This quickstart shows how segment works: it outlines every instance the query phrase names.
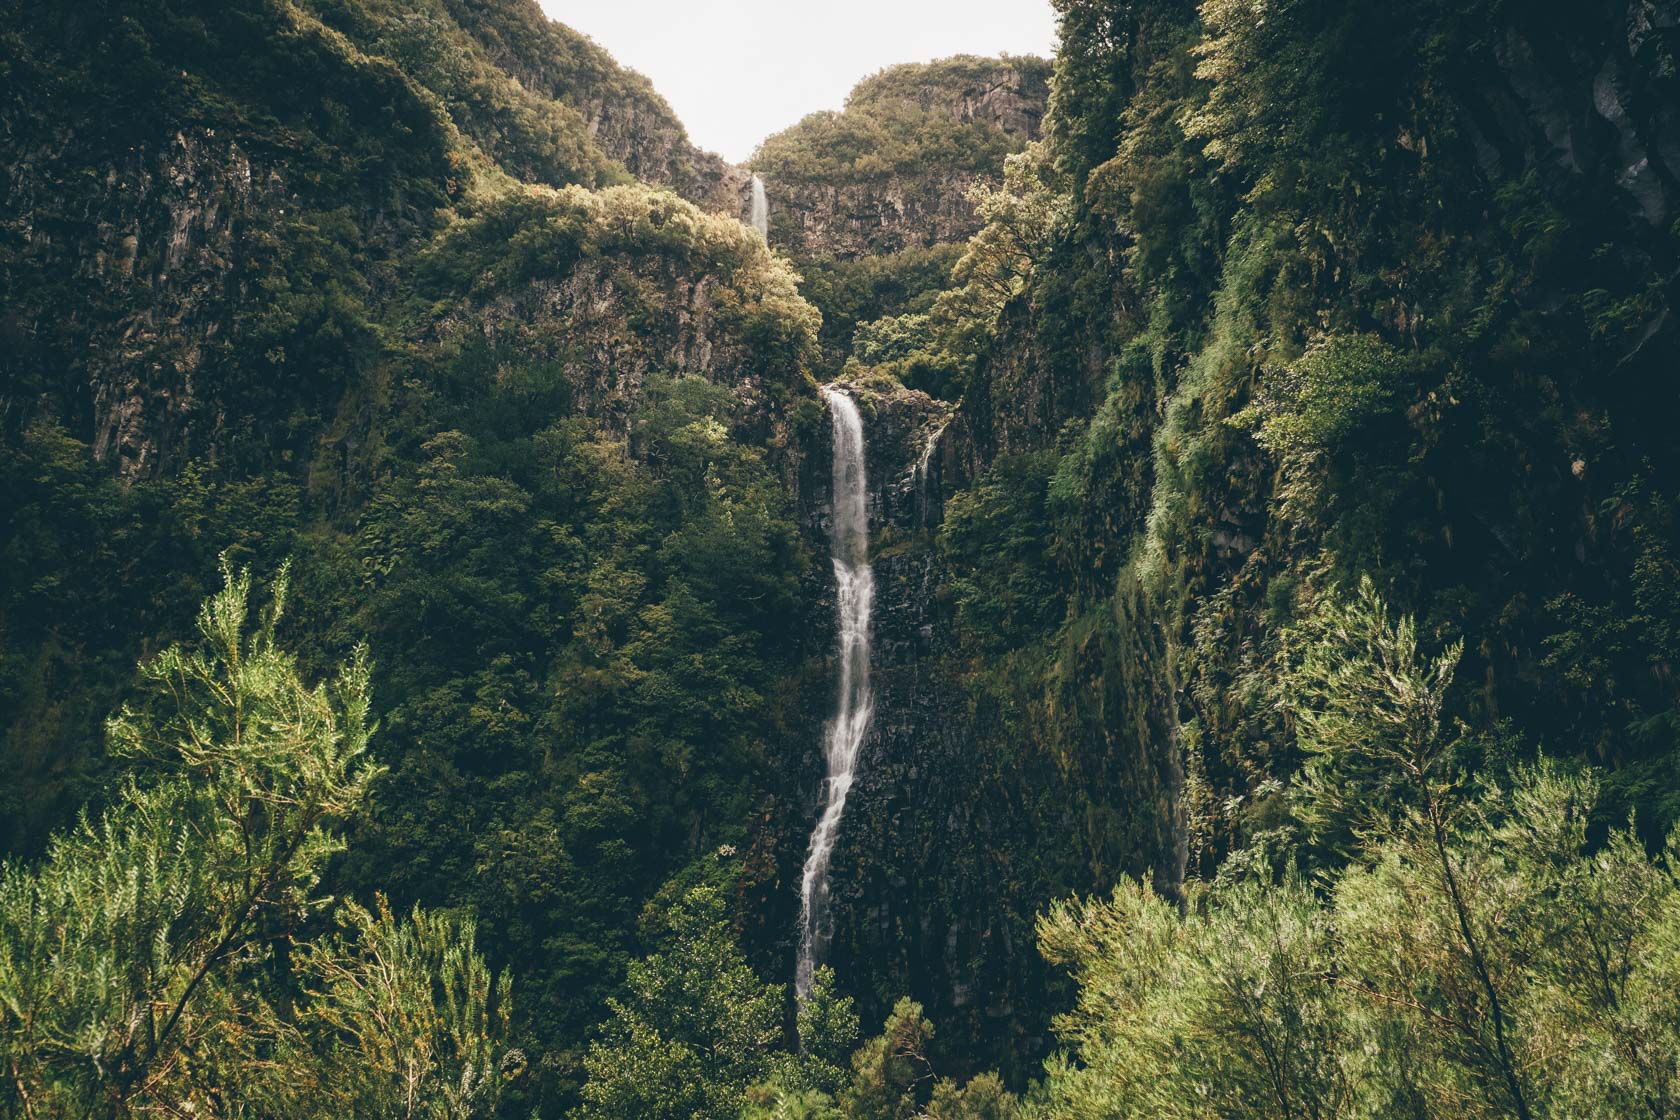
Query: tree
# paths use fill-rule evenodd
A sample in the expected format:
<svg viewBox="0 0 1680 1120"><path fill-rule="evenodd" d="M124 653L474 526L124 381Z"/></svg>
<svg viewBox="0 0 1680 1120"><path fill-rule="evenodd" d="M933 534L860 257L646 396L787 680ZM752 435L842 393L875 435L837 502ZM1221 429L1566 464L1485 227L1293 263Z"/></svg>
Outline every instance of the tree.
<svg viewBox="0 0 1680 1120"><path fill-rule="evenodd" d="M1419 803L1444 826L1455 805L1454 753L1464 736L1444 719L1445 702L1463 646L1459 641L1431 658L1420 654L1414 620L1403 616L1395 620L1367 576L1354 597L1327 596L1318 610L1284 637L1293 654L1277 686L1306 762L1296 782L1293 800L1296 815L1315 841L1344 856L1357 833L1388 826L1405 805Z"/></svg>
<svg viewBox="0 0 1680 1120"><path fill-rule="evenodd" d="M1303 775L1301 800L1308 821L1320 829L1337 825L1383 829L1383 814L1401 813L1392 835L1396 844L1438 876L1436 896L1445 902L1451 916L1450 950L1473 981L1462 994L1458 1020L1470 1051L1486 1066L1513 1114L1527 1120L1533 1113L1511 1042L1511 1012L1489 944L1490 931L1478 923L1468 871L1451 845L1456 815L1462 806L1453 771L1453 750L1460 738L1444 722L1445 697L1462 650L1462 641L1431 658L1419 654L1413 618L1403 616L1391 623L1388 610L1367 576L1353 600L1331 599L1306 629L1312 638L1286 684L1302 747L1312 755Z"/></svg>
<svg viewBox="0 0 1680 1120"><path fill-rule="evenodd" d="M1673 1011L1672 978L1680 919L1679 838L1653 860L1630 825L1598 841L1588 835L1599 779L1549 762L1515 767L1504 784L1456 775L1453 754L1463 734L1440 714L1458 646L1432 657L1419 652L1412 620L1392 617L1367 580L1355 599L1325 602L1289 678L1295 718L1310 760L1301 805L1347 826L1344 855L1310 880L1288 861L1307 853L1254 848L1233 855L1214 881L1187 888L1184 912L1138 883L1123 883L1109 900L1059 904L1039 924L1044 954L1075 971L1079 1000L1056 1024L1074 1054L1053 1060L1032 1114L1049 1116L1252 1117L1671 1117L1680 1114L1680 1017ZM1372 811L1349 814L1360 798Z"/></svg>
<svg viewBox="0 0 1680 1120"><path fill-rule="evenodd" d="M849 1056L858 1039L859 1022L851 999L836 994L834 971L825 965L816 969L811 990L797 1005L798 1052L777 1054L773 1059L770 1078L747 1089L743 1120L841 1120L836 1098L848 1082Z"/></svg>
<svg viewBox="0 0 1680 1120"><path fill-rule="evenodd" d="M859 1019L851 998L838 995L835 989L836 978L832 968L825 965L816 968L811 990L798 1006L799 1057L798 1076L802 1084L832 1095L837 1094L845 1082L849 1057L859 1038Z"/></svg>
<svg viewBox="0 0 1680 1120"><path fill-rule="evenodd" d="M1222 879L1191 893L1189 919L1143 884L1125 883L1110 900L1055 905L1040 923L1041 945L1051 962L1071 966L1081 987L1076 1007L1056 1020L1059 1035L1077 1047L1081 1067L1052 1063L1046 1100L1067 1114L1193 1118L1201 1115L1328 1118L1344 1115L1354 1082L1343 993L1323 981L1335 968L1331 917L1299 876L1272 887L1261 877L1261 865L1239 859Z"/></svg>
<svg viewBox="0 0 1680 1120"><path fill-rule="evenodd" d="M1518 769L1508 787L1486 787L1457 813L1444 845L1457 887L1449 886L1431 824L1422 810L1365 839L1357 860L1316 889L1295 871L1274 882L1256 853L1239 853L1220 878L1190 895L1186 914L1137 883L1123 884L1111 899L1058 905L1041 922L1041 943L1049 960L1072 967L1080 991L1075 1007L1055 1024L1072 1053L1053 1060L1028 1112L1034 1116L1352 1118L1453 1115L1489 1119L1517 1115L1517 1099L1535 1117L1665 1118L1679 1115L1680 1020L1671 1000L1680 905L1673 844L1661 860L1648 856L1630 827L1595 845L1587 838L1597 779L1548 764ZM1495 1031L1489 987L1499 997L1502 1036Z"/></svg>
<svg viewBox="0 0 1680 1120"><path fill-rule="evenodd" d="M1001 1079L994 1073L987 1072L976 1076L961 1086L948 1078L940 1080L935 1087L925 1115L928 1120L1016 1120L1020 1115L1019 1103L1014 1095L1005 1088Z"/></svg>
<svg viewBox="0 0 1680 1120"><path fill-rule="evenodd" d="M109 810L54 839L41 863L0 869L0 1101L19 1116L231 1115L284 1102L287 1116L332 1115L333 1075L353 1067L362 1080L361 1115L468 1116L495 1097L490 1069L508 984L492 982L472 947L471 924L417 914L410 929L347 906L348 932L321 946L304 938L308 924L333 914L333 901L318 891L322 866L343 844L337 829L357 810L380 769L368 759L368 657L359 649L329 685L308 686L274 636L287 599L284 570L254 629L248 629L250 576L224 565L224 586L199 612L197 648L173 647L141 666L147 703L123 710L108 726L111 749L135 769ZM400 1069L374 1057L377 1046L406 1055ZM427 1034L455 1040L443 1049L422 1043Z"/></svg>
<svg viewBox="0 0 1680 1120"><path fill-rule="evenodd" d="M782 986L760 982L731 937L720 892L710 885L691 888L664 918L667 948L629 965L625 996L607 1001L611 1014L584 1060L587 1076L580 1115L585 1120L735 1119L749 1086L763 1079L769 1070L772 1049L781 1039Z"/></svg>
<svg viewBox="0 0 1680 1120"><path fill-rule="evenodd" d="M934 1081L934 1071L927 1052L935 1030L925 1017L921 1005L907 998L900 999L886 1020L881 1034L867 1041L852 1057L852 1082L841 1098L844 1115L853 1120L909 1120L917 1115Z"/></svg>
<svg viewBox="0 0 1680 1120"><path fill-rule="evenodd" d="M310 987L297 1038L310 1039L311 1051L296 1064L307 1069L312 1060L320 1063L324 1075L308 1085L303 1100L293 1102L295 1115L473 1117L487 1114L499 1094L501 1081L522 1074L525 1060L519 1050L501 1052L509 1015L509 979L493 977L477 954L475 922L470 918L415 908L407 922L394 917L381 899L376 913L347 904L341 934L309 945L300 969ZM284 1074L295 1068L285 1056L278 1064Z"/></svg>

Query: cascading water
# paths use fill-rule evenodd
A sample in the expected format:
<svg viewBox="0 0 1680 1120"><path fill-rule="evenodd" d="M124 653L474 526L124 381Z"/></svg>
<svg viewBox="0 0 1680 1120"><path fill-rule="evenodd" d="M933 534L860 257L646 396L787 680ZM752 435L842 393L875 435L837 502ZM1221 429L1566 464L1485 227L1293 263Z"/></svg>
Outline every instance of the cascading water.
<svg viewBox="0 0 1680 1120"><path fill-rule="evenodd" d="M830 860L860 752L871 719L873 701L870 680L870 628L875 583L869 560L865 447L861 417L855 401L836 388L822 390L830 409L833 437L831 550L837 588L839 685L835 712L825 731L826 777L822 812L811 836L801 882L801 929L794 987L801 998L810 993L817 960L825 953L832 936L828 876Z"/></svg>
<svg viewBox="0 0 1680 1120"><path fill-rule="evenodd" d="M756 173L751 176L751 224L766 241L768 240L768 206L766 189L761 178Z"/></svg>
<svg viewBox="0 0 1680 1120"><path fill-rule="evenodd" d="M931 504L929 498L928 486L931 466L938 444L945 431L945 425L942 425L931 433L915 467L911 473L916 497L917 517L920 528L927 529L930 524Z"/></svg>

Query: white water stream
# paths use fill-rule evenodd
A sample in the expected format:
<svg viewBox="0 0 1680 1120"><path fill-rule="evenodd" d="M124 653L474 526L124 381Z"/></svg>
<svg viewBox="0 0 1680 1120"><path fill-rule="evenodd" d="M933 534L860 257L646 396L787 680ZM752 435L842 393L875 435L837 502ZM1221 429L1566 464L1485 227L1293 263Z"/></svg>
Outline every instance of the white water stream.
<svg viewBox="0 0 1680 1120"><path fill-rule="evenodd" d="M825 728L824 750L826 765L822 812L811 836L801 882L801 929L794 987L801 999L810 993L815 969L833 937L829 905L829 864L860 752L872 716L873 700L870 682L871 620L875 582L869 560L865 447L861 417L855 401L834 387L822 391L830 409L833 437L831 550L837 588L839 685L834 715Z"/></svg>
<svg viewBox="0 0 1680 1120"><path fill-rule="evenodd" d="M751 212L750 223L767 242L768 236L768 206L766 189L762 180L756 173L751 178Z"/></svg>

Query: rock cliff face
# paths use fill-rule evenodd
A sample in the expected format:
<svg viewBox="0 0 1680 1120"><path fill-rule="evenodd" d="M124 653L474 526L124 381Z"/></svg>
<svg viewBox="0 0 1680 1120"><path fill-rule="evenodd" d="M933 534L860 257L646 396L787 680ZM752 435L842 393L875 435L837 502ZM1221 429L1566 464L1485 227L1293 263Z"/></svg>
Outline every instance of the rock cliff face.
<svg viewBox="0 0 1680 1120"><path fill-rule="evenodd" d="M369 342L361 321L377 265L438 227L438 210L461 191L446 120L392 67L358 59L342 38L292 10L255 5L222 9L175 67L136 60L134 72L79 70L121 30L92 11L40 11L7 43L10 87L0 110L10 154L0 170L0 249L6 310L0 318L0 409L12 431L43 415L59 418L126 477L140 477L198 455L251 466L275 456L305 456L320 424L354 381L355 351ZM230 52L233 38L254 32L285 47L245 62ZM274 92L314 90L317 102Z"/></svg>
<svg viewBox="0 0 1680 1120"><path fill-rule="evenodd" d="M46 166L20 169L7 210L20 218L14 230L42 268L61 268L80 285L102 288L116 316L109 324L80 323L87 380L75 407L90 416L93 452L128 476L149 474L158 460L198 441L211 440L223 416L197 416L203 389L215 387L218 339L230 330L230 310L249 298L254 274L241 270L252 250L247 231L295 199L276 166L255 165L238 143L199 129L178 133L171 141L134 147L107 168L103 186L108 194L95 219L79 229L53 228L35 220L43 212L32 197L64 187L53 168L67 153L40 153ZM38 321L18 326L27 337L58 332Z"/></svg>
<svg viewBox="0 0 1680 1120"><path fill-rule="evenodd" d="M791 273L773 266L764 245L749 229L730 219L704 214L670 194L622 187L510 199L452 230L418 259L414 270L416 292L436 309L416 335L422 345L450 355L469 351L488 370L535 365L549 370L566 384L569 408L622 435L649 375L695 374L731 390L739 406L738 422L765 441L771 426L784 424L806 362L816 315L797 296ZM479 282L464 293L455 278L481 270Z"/></svg>
<svg viewBox="0 0 1680 1120"><path fill-rule="evenodd" d="M925 65L894 67L857 85L841 113L818 113L764 142L749 163L766 181L770 197L770 243L796 259L827 257L846 259L964 240L978 228L967 193L975 183L995 183L1001 176L1003 157L1035 139L1048 101L1048 65L1031 58L980 59L963 57Z"/></svg>
<svg viewBox="0 0 1680 1120"><path fill-rule="evenodd" d="M1481 88L1470 105L1469 139L1485 173L1496 177L1517 173L1534 154L1552 192L1562 198L1583 191L1618 198L1625 217L1657 229L1666 226L1680 210L1680 109L1673 55L1680 13L1656 0L1615 1L1574 7L1564 18L1537 9L1514 13L1492 46L1499 77Z"/></svg>
<svg viewBox="0 0 1680 1120"><path fill-rule="evenodd" d="M802 183L772 173L767 185L772 194L771 243L795 258L827 256L846 259L897 252L907 248L959 242L975 233L976 223L966 192L983 177L968 173L942 174L909 177L890 174L872 182L841 185Z"/></svg>
<svg viewBox="0 0 1680 1120"><path fill-rule="evenodd" d="M450 11L486 48L491 60L526 85L578 110L587 125L591 139L607 157L620 163L636 180L671 189L710 212L745 215L749 173L691 145L684 126L646 78L624 68L594 42L563 25L547 20L532 0L449 0Z"/></svg>
<svg viewBox="0 0 1680 1120"><path fill-rule="evenodd" d="M748 175L691 146L679 122L642 77L624 70L590 41L546 20L532 0L487 0L453 5L458 26L439 20L389 24L350 4L299 7L253 0L223 7L195 27L201 41L175 37L174 12L161 9L136 25L135 35L156 37L132 73L89 66L120 26L91 11L36 11L4 45L11 87L1 109L10 154L0 174L6 310L0 317L0 413L14 432L41 415L56 416L126 478L145 478L197 457L248 470L280 457L305 462L323 431L349 422L342 409L364 406L380 380L382 321L394 313L412 260L450 219L477 212L510 185L488 152L557 184L637 177L732 218L747 210ZM579 399L607 413L626 407L643 366L707 373L742 356L714 351L713 313L750 320L751 306L715 303L719 281L665 258L656 288L672 314L652 311L653 294L611 282L605 265L581 262L564 293L486 309L486 330L504 329L519 315L580 327L569 344ZM643 218L667 226L665 241L698 228L680 207ZM666 326L688 341L653 344ZM578 372L582 360L607 364L611 372ZM406 72L378 51L403 56ZM646 323L647 342L626 323Z"/></svg>

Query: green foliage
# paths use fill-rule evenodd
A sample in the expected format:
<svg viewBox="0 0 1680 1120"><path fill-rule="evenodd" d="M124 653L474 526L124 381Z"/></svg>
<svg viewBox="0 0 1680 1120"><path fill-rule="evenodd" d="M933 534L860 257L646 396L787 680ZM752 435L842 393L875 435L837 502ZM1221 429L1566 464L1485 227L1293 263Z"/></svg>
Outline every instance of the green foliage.
<svg viewBox="0 0 1680 1120"><path fill-rule="evenodd" d="M494 978L477 952L475 923L469 918L414 909L407 921L394 918L381 900L377 915L347 903L339 936L306 944L300 964L310 998L301 1011L302 1034L319 1036L310 1054L283 1053L276 1066L292 1084L286 1106L294 1115L467 1117L493 1114L504 1082L523 1073L523 1054L505 1048L511 981L506 973ZM311 1057L323 1067L315 1079L296 1081L296 1071L308 1069Z"/></svg>
<svg viewBox="0 0 1680 1120"><path fill-rule="evenodd" d="M524 967L523 1027L550 1050L542 1094L562 1093L582 1056L579 1041L630 960L637 914L668 876L702 851L739 840L766 775L779 677L788 672L795 647L782 621L794 611L805 556L786 500L759 451L730 437L737 404L727 391L694 377L651 380L629 421L629 444L582 417L559 421L470 400L455 417L476 431L443 431L421 447L423 458L376 490L355 536L361 586L356 624L390 654L380 680L394 772L379 794L346 873L403 899L474 907L499 961Z"/></svg>
<svg viewBox="0 0 1680 1120"><path fill-rule="evenodd" d="M957 301L961 314L949 310L946 315L975 321L971 330L989 332L1006 303L1021 293L1035 266L1045 261L1054 242L1065 233L1072 216L1069 198L1050 173L1046 148L1040 142L1005 160L1002 186L995 189L979 183L969 193L982 227L971 240L952 274L958 289L946 298Z"/></svg>
<svg viewBox="0 0 1680 1120"><path fill-rule="evenodd" d="M311 6L328 22L340 28L371 55L390 58L412 81L435 96L465 136L500 168L518 179L561 186L574 182L593 187L623 177L610 157L597 150L586 121L575 107L530 89L495 65L469 31L458 25L442 1L386 12L384 3L319 0Z"/></svg>
<svg viewBox="0 0 1680 1120"><path fill-rule="evenodd" d="M935 1076L928 1052L935 1028L925 1019L921 1005L907 998L900 998L884 1023L881 1034L869 1040L852 1057L852 1082L841 1098L843 1115L876 1120L913 1120L933 1089Z"/></svg>
<svg viewBox="0 0 1680 1120"><path fill-rule="evenodd" d="M984 351L1005 305L1022 291L1036 264L1044 260L1070 217L1067 197L1049 184L1043 147L1035 144L1002 160L1002 182L996 188L978 179L966 193L981 228L946 264L943 291L924 290L917 299L894 306L871 308L847 301L833 286L833 278L884 271L891 278L917 259L912 250L835 265L819 262L816 283L807 282L806 290L826 315L854 315L838 322L854 326L850 358L941 399L957 399L973 374L976 358ZM870 320L861 315L865 309L894 313Z"/></svg>
<svg viewBox="0 0 1680 1120"><path fill-rule="evenodd" d="M959 562L951 584L965 634L984 648L1006 650L1042 634L1062 619L1063 604L1053 558L1046 555L1043 531L1049 487L1045 474L1053 459L1046 453L1003 457L973 486L951 499L941 533L942 548Z"/></svg>
<svg viewBox="0 0 1680 1120"><path fill-rule="evenodd" d="M739 951L716 886L689 887L658 919L660 949L630 967L626 995L608 1001L612 1015L589 1050L581 1117L735 1116L759 1120L1016 1120L1019 1103L994 1074L982 1074L963 1084L935 1076L930 1052L934 1031L916 1002L900 999L877 1036L856 1047L859 1023L850 1000L835 994L833 971L819 967L812 990L798 1005L798 1051L783 1050L780 1026L784 989L758 981Z"/></svg>
<svg viewBox="0 0 1680 1120"><path fill-rule="evenodd" d="M1000 1078L995 1073L982 1073L961 1085L949 1079L942 1079L936 1084L925 1115L928 1120L1014 1120L1021 1115L1019 1103L1014 1095L1005 1088Z"/></svg>
<svg viewBox="0 0 1680 1120"><path fill-rule="evenodd" d="M891 268L898 253L961 241L981 226L965 193L972 185L996 183L1006 156L1019 151L1036 133L1047 91L1048 67L1042 60L1024 57L983 58L960 56L926 64L894 66L858 84L841 112L818 112L764 141L748 162L770 189L770 242L801 261L816 261L823 270L833 261L881 259ZM835 325L840 342L858 318L843 318Z"/></svg>
<svg viewBox="0 0 1680 1120"><path fill-rule="evenodd" d="M480 45L489 61L519 81L521 86L574 109L595 123L590 133L596 147L641 181L671 189L689 200L717 207L724 166L719 158L696 150L688 143L684 126L646 77L617 63L606 50L582 33L548 18L543 9L529 0L444 0L444 5L458 25Z"/></svg>
<svg viewBox="0 0 1680 1120"><path fill-rule="evenodd" d="M0 458L0 485L7 496L0 535L0 709L7 713L0 741L12 777L0 795L0 843L10 854L35 855L53 828L73 818L78 805L108 798L111 783L95 747L103 718L118 705L135 678L135 662L152 642L164 642L190 634L194 609L212 589L218 548L240 561L285 554L294 541L300 494L295 483L282 477L227 478L196 461L173 477L125 487L94 462L87 447L51 422L34 423Z"/></svg>
<svg viewBox="0 0 1680 1120"><path fill-rule="evenodd" d="M1232 856L1212 882L1193 884L1183 910L1138 884L1122 885L1111 901L1057 904L1039 926L1048 958L1074 968L1082 987L1078 1004L1057 1026L1078 1059L1054 1062L1035 1106L1055 1115L1201 1115L1208 1102L1222 1116L1373 1116L1451 1112L1473 1116L1673 1115L1660 1053L1673 1053L1672 1024L1650 985L1664 964L1680 887L1667 855L1653 861L1630 826L1589 842L1588 823L1600 788L1596 777L1547 763L1516 768L1508 784L1466 784L1453 754L1458 734L1442 722L1443 699L1461 648L1421 657L1411 619L1394 620L1367 580L1355 598L1329 601L1295 632L1293 670L1279 682L1308 760L1296 794L1303 819L1322 838L1328 821L1344 844L1319 887L1296 869L1288 849L1258 847ZM1270 871L1280 857L1288 862L1279 880Z"/></svg>
<svg viewBox="0 0 1680 1120"><path fill-rule="evenodd" d="M859 1021L851 1000L838 994L835 989L836 979L832 968L821 966L815 972L811 991L799 1002L797 1019L800 1056L798 1076L805 1087L831 1095L837 1094L844 1083L848 1058L859 1037Z"/></svg>
<svg viewBox="0 0 1680 1120"><path fill-rule="evenodd" d="M770 1077L746 1089L742 1116L754 1120L838 1120L843 1115L835 1100L849 1082L849 1057L858 1040L859 1021L851 1000L836 993L834 970L821 965L814 974L812 990L797 1004L798 1053L777 1054L771 1059Z"/></svg>
<svg viewBox="0 0 1680 1120"><path fill-rule="evenodd" d="M1255 405L1231 418L1233 423L1253 422L1257 443L1281 459L1334 450L1344 441L1356 435L1361 425L1391 403L1407 371L1403 359L1376 337L1318 339L1298 361L1263 380Z"/></svg>
<svg viewBox="0 0 1680 1120"><path fill-rule="evenodd" d="M909 247L893 253L846 259L823 257L801 263L801 294L819 310L823 318L819 336L825 367L838 370L849 353L872 367L907 355L926 339L926 314L939 294L949 285L951 270L964 253L960 245L943 244L926 247ZM907 335L884 349L872 334L866 341L866 332L894 329L889 324L905 321Z"/></svg>
<svg viewBox="0 0 1680 1120"><path fill-rule="evenodd" d="M1037 1105L1048 1115L1189 1116L1206 1114L1241 1116L1338 1115L1348 1092L1343 1015L1333 989L1321 983L1335 952L1329 918L1298 876L1274 887L1234 871L1193 902L1189 920L1143 885L1126 883L1107 901L1056 905L1040 923L1042 949L1052 962L1073 967L1081 989L1075 1009L1057 1019L1057 1030L1081 1064L1054 1061Z"/></svg>
<svg viewBox="0 0 1680 1120"><path fill-rule="evenodd" d="M640 907L695 853L741 837L765 788L797 640L786 629L808 558L773 464L781 411L805 386L818 321L787 270L741 224L639 184L594 193L519 183L621 185L628 173L602 153L677 152L662 181L711 200L720 171L683 144L680 127L644 81L528 2L408 5L374 1L171 3L20 10L0 48L18 94L4 105L12 167L43 203L31 216L62 233L34 239L13 222L0 242L6 294L29 345L0 347L9 384L0 519L0 751L15 779L0 795L4 851L32 855L81 802L115 797L97 721L135 690L134 660L187 632L218 549L267 565L293 555L299 606L284 624L307 672L331 665L367 636L384 652L373 677L388 772L351 828L357 842L319 870L332 893L475 911L493 964L522 973L516 1036L535 1056L510 1086L509 1109L557 1113L576 1089L586 1031L632 958ZM597 145L578 110L597 114L606 98ZM565 314L545 302L557 290L577 297ZM751 382L753 405L722 387ZM89 385L110 387L92 415Z"/></svg>
<svg viewBox="0 0 1680 1120"><path fill-rule="evenodd" d="M1356 834L1380 827L1421 793L1433 802L1441 799L1457 778L1454 755L1463 733L1444 718L1448 693L1463 647L1460 641L1432 658L1419 654L1415 620L1406 616L1390 621L1389 610L1367 577L1353 598L1332 597L1285 636L1286 667L1275 683L1279 702L1291 716L1297 744L1306 760L1293 793L1296 812L1313 841L1344 847Z"/></svg>
<svg viewBox="0 0 1680 1120"><path fill-rule="evenodd" d="M1257 857L1234 859L1219 879L1195 891L1187 916L1140 885L1122 886L1111 900L1056 906L1040 925L1046 953L1076 970L1079 1002L1057 1025L1072 1054L1052 1064L1032 1114L1067 1116L1366 1116L1674 1116L1672 1069L1676 1027L1662 990L1679 894L1669 858L1653 862L1630 831L1616 831L1602 847L1586 840L1596 781L1542 765L1470 801L1441 841L1423 809L1365 837L1358 862L1319 892L1292 871L1274 884Z"/></svg>
<svg viewBox="0 0 1680 1120"><path fill-rule="evenodd" d="M493 1073L508 983L494 984L473 948L471 924L417 914L406 925L347 906L348 933L329 941L309 941L309 923L334 905L318 888L325 860L343 847L341 828L359 809L379 769L368 761L368 664L360 651L329 685L307 685L275 638L288 590L284 573L251 629L248 576L227 570L224 588L200 610L196 648L171 647L141 667L151 703L125 710L108 725L113 749L135 769L110 810L55 838L42 862L0 869L0 1039L6 1075L0 1095L9 1111L40 1117L222 1111L225 1102L298 1116L337 1115L332 1100L353 1101L362 1115L473 1116L494 1103L498 1085Z"/></svg>
<svg viewBox="0 0 1680 1120"><path fill-rule="evenodd" d="M922 319L891 320L859 333L886 362L903 362L912 334L929 328L962 377L963 418L983 451L978 492L1002 454L1052 453L1049 517L1032 489L993 507L994 523L1021 524L1010 551L1055 558L1047 578L1071 597L1059 641L1085 641L1084 619L1142 598L1135 623L1164 637L1163 662L1109 665L1064 696L1095 721L1114 676L1169 675L1179 699L1167 721L1188 731L1203 871L1278 819L1280 783L1298 763L1299 743L1273 683L1288 671L1294 615L1313 611L1312 590L1370 574L1417 613L1419 633L1479 632L1442 710L1472 728L1465 750L1524 754L1540 744L1613 767L1605 780L1610 817L1635 809L1653 841L1673 824L1675 677L1633 653L1642 645L1668 666L1666 613L1640 607L1641 574L1669 568L1650 544L1668 527L1674 465L1659 433L1672 423L1658 367L1633 339L1666 321L1653 293L1678 260L1671 230L1627 216L1628 193L1563 187L1546 169L1543 112L1492 127L1476 113L1514 65L1494 43L1583 43L1605 33L1594 17L1558 6L1530 19L1498 5L1244 4L1171 5L1065 0L1053 100L1040 142L1010 165L1031 175L971 242L971 256L991 247L991 266L968 274L971 314L941 336L940 309L966 306L953 292ZM951 586L994 589L964 601L1003 602L999 565L958 553ZM1664 83L1666 48L1639 49L1629 103ZM1022 241L1013 235L1022 212L1055 215ZM1041 736L1031 705L1005 739ZM1015 647L1010 672L1051 664ZM1547 80L1585 89L1592 77L1572 71ZM1618 157L1593 154L1608 176Z"/></svg>
<svg viewBox="0 0 1680 1120"><path fill-rule="evenodd" d="M781 1039L782 988L759 982L735 944L725 920L722 900L710 886L690 891L665 917L664 949L630 966L625 997L607 1001L612 1015L588 1051L581 1117L647 1120L700 1117L734 1120L747 1087L768 1072L770 1048Z"/></svg>
<svg viewBox="0 0 1680 1120"><path fill-rule="evenodd" d="M1010 947L1046 900L1154 869L1159 890L1055 911L1045 943L1086 981L1063 1035L1078 1050L1030 1108L1069 1115L1672 1115L1673 868L1653 850L1680 817L1671 298L1678 250L1661 139L1675 91L1672 31L1566 4L1057 0L1062 39L1047 122L984 123L992 93L1042 96L1043 63L964 59L887 71L760 150L781 246L802 191L895 202L973 240L960 247L889 238L803 261L804 286L746 230L628 176L730 206L725 169L692 150L651 86L525 0L99 0L91 5L11 4L0 41L7 196L30 202L1 219L0 691L4 850L26 859L86 799L89 822L7 873L7 1106L52 1115L226 1106L282 1115L406 1112L560 1111L588 1067L597 1114L1008 1117L1016 1106L999 1079L940 1080L985 1053L1028 1063L1059 989ZM970 725L964 779L981 832L950 841L926 914L984 882L983 947L955 949L994 990L962 1012L931 1025L909 1004L850 1060L856 1015L825 983L798 1011L802 1053L786 1048L790 1011L745 968L717 895L646 961L637 919L690 880L699 854L784 827L789 753L812 694L798 617L813 573L785 482L823 428L808 380L849 369L958 402L937 555L898 539L892 563L926 562L937 652L917 670ZM286 767L208 694L220 664L180 655L166 675L202 713L180 724L134 661L184 635L226 546L241 561L298 557L285 678L321 675L371 636L384 777ZM397 902L475 910L486 954L521 977L516 1035L535 1057L498 1065L506 1000L472 952L473 923L372 902L385 889ZM353 722L346 701L248 684L252 704L318 745ZM96 721L126 697L153 744L132 781L112 782ZM1608 767L1601 778L1511 765L1539 750ZM1559 125L1547 105L1590 104L1592 128ZM614 1021L586 1055L586 1030L621 987ZM228 912L273 873L249 922Z"/></svg>

